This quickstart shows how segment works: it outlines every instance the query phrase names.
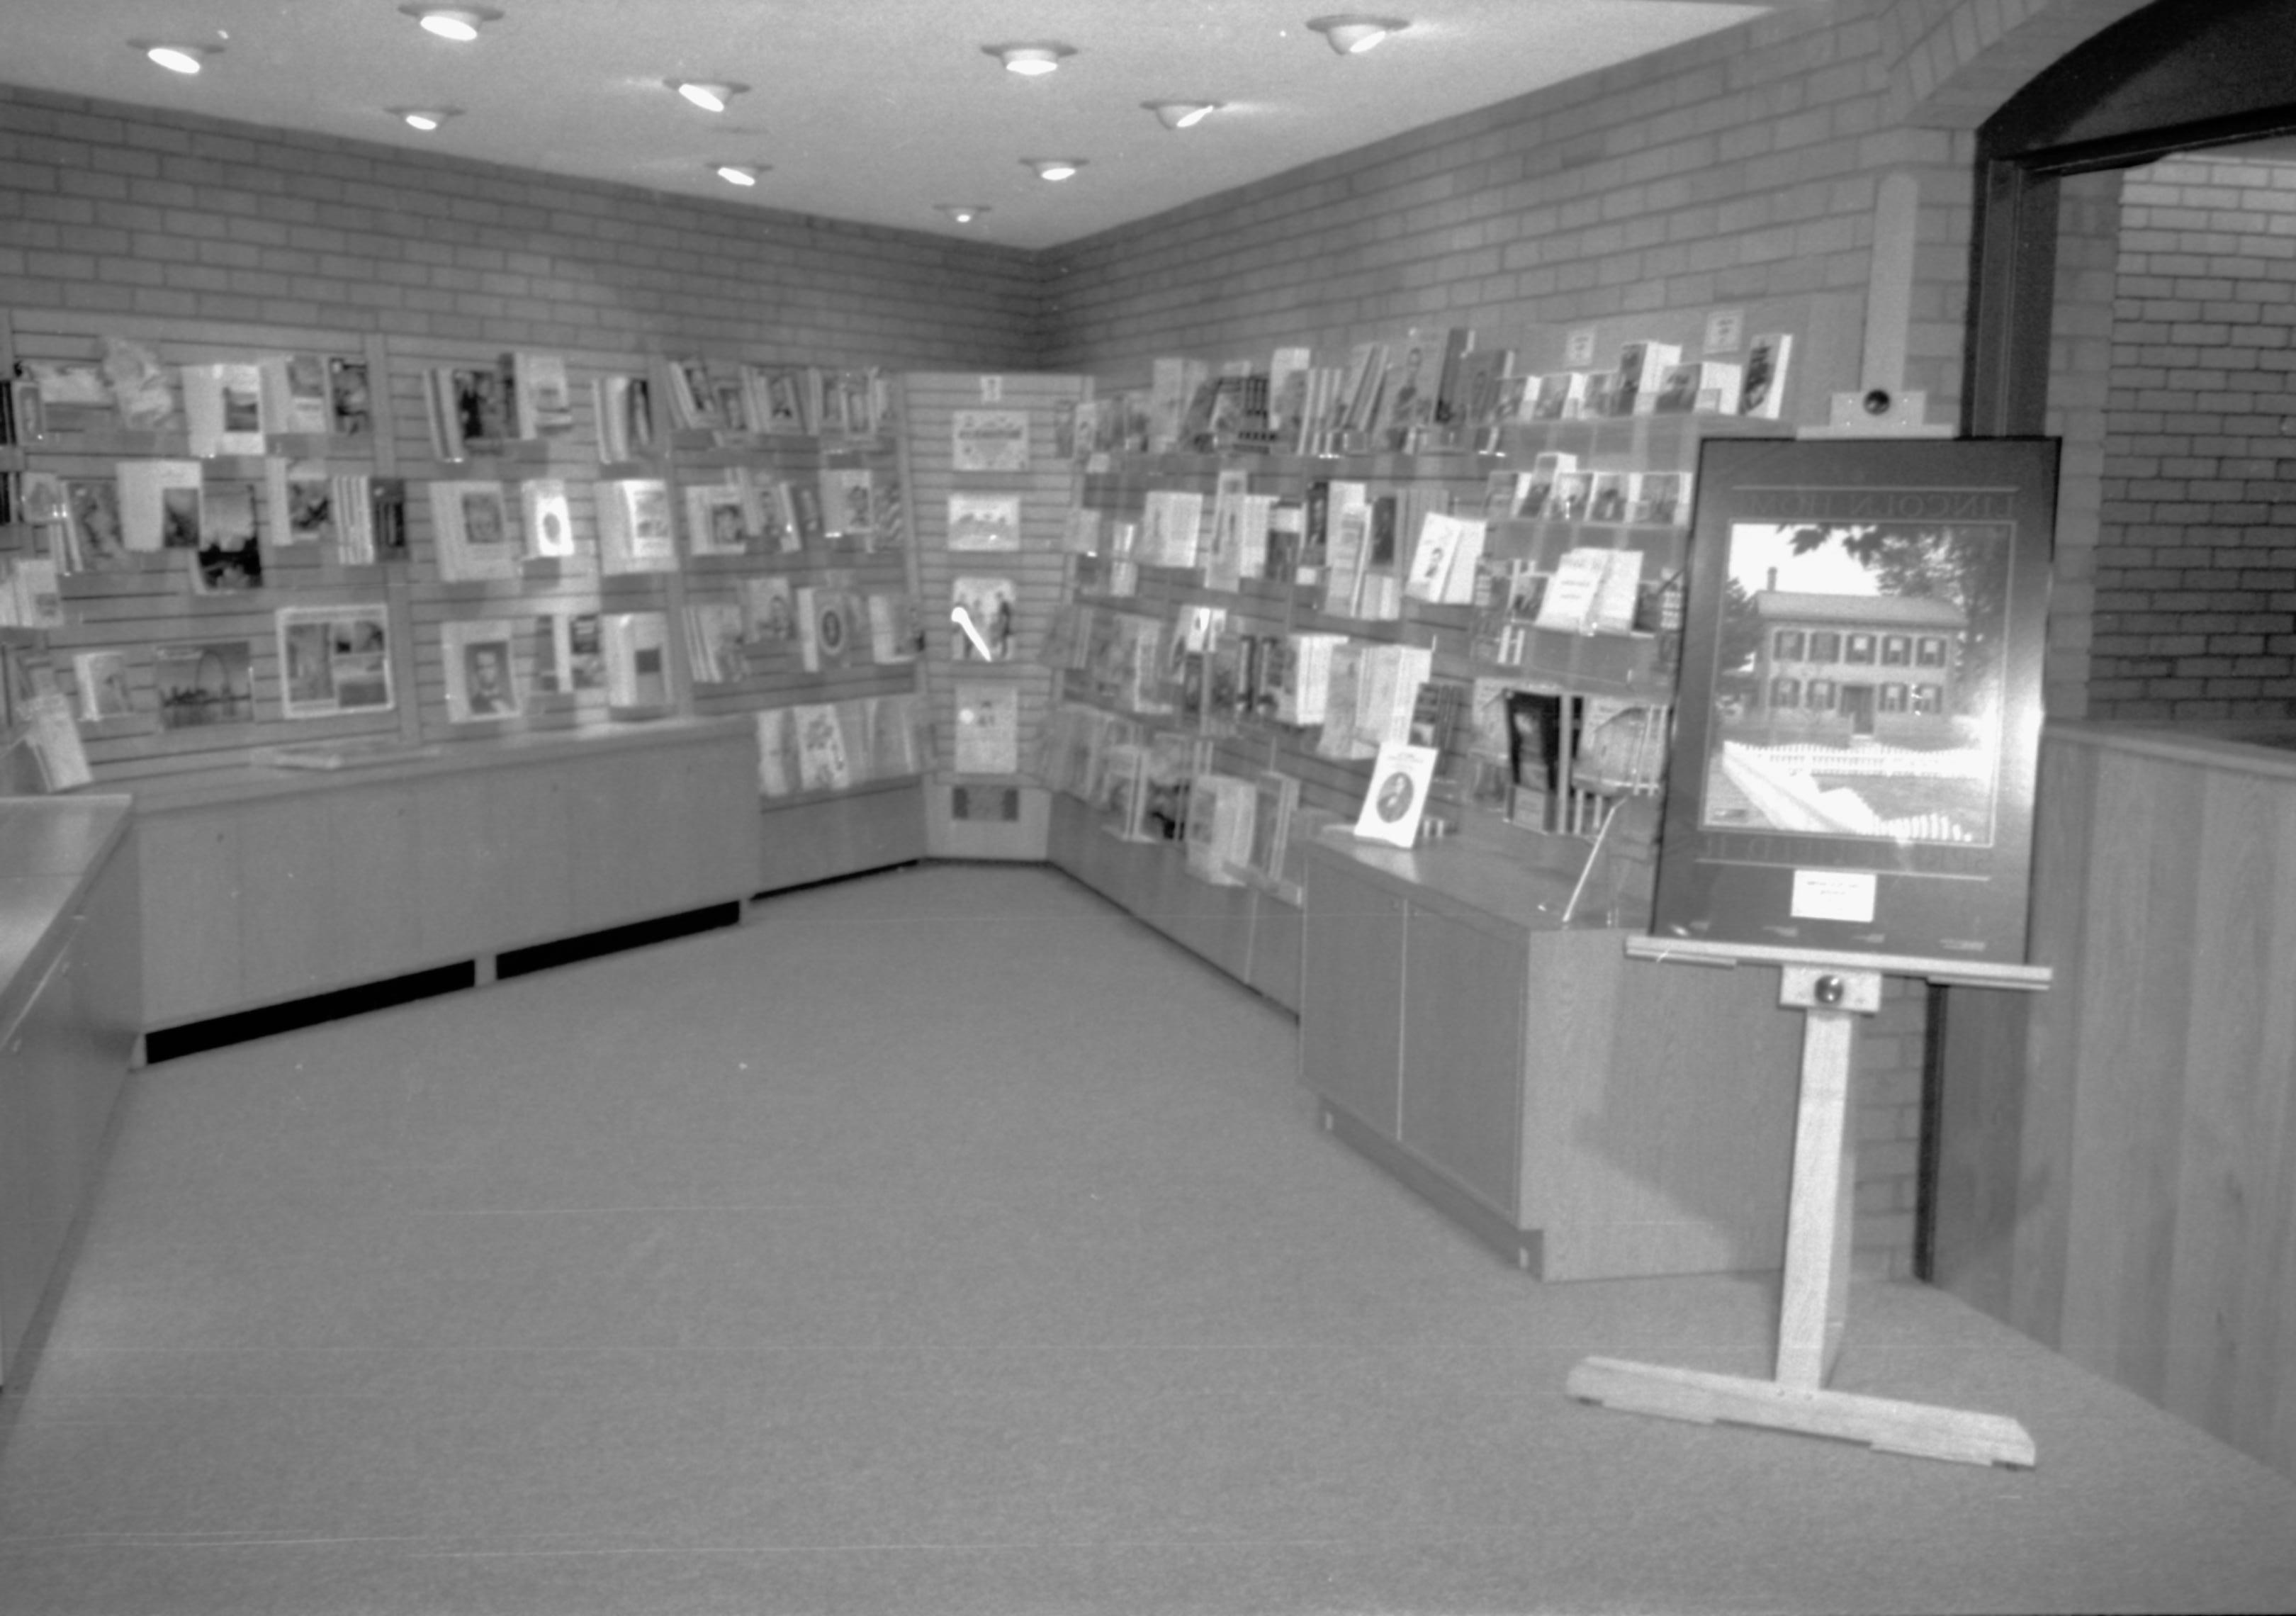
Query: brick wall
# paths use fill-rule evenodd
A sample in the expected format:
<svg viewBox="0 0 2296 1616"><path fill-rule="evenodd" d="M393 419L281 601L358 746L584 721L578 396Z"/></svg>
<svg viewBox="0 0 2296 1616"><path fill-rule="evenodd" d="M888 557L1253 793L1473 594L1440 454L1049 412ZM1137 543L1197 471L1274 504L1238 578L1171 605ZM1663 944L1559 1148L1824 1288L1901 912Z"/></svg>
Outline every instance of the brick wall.
<svg viewBox="0 0 2296 1616"><path fill-rule="evenodd" d="M712 349L745 357L898 367L1023 368L1036 359L1038 274L1027 254L982 245L545 176L427 154L0 86L0 305L430 337L480 336L507 347Z"/></svg>
<svg viewBox="0 0 2296 1616"><path fill-rule="evenodd" d="M2122 176L2121 231L2115 283L2089 695L2091 717L2129 720L2283 718L2296 713L2296 163L2221 157L2169 159Z"/></svg>

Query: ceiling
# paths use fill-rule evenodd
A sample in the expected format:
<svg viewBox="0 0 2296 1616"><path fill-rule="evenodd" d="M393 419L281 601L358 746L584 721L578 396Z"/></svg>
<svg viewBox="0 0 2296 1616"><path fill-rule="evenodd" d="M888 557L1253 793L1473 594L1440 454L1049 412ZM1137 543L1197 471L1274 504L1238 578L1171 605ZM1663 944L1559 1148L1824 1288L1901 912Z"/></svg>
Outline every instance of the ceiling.
<svg viewBox="0 0 2296 1616"><path fill-rule="evenodd" d="M1829 0L1403 0L1385 11L1410 25L1373 53L1342 57L1305 25L1329 0L488 0L502 13L469 45L435 39L390 0L5 0L0 6L0 81L446 153L533 169L1033 249L1062 243L1786 7L1822 6ZM1007 72L982 46L1045 39L1076 47L1055 74L1031 80ZM201 75L184 78L151 65L130 41L222 44ZM683 77L750 86L718 116L690 108L665 83ZM1193 129L1169 131L1141 103L1163 99L1212 101L1221 109ZM462 109L435 134L416 134L389 110L445 104ZM1036 156L1086 159L1075 178L1050 185L1022 166ZM755 188L736 191L710 171L725 161L770 164ZM971 226L936 211L944 202L988 208Z"/></svg>

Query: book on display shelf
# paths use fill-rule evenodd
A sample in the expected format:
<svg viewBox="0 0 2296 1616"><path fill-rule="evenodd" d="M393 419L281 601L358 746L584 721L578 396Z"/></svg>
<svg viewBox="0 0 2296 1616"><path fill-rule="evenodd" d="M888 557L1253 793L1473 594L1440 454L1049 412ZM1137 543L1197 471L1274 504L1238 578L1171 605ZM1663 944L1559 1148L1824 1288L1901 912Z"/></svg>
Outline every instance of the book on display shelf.
<svg viewBox="0 0 2296 1616"><path fill-rule="evenodd" d="M1242 877L1234 872L1249 857L1256 794L1252 782L1239 776L1213 773L1198 774L1191 783L1183 865L1189 874L1215 886L1242 885Z"/></svg>
<svg viewBox="0 0 2296 1616"><path fill-rule="evenodd" d="M676 571L677 556L668 483L657 479L622 479L602 481L594 485L601 569L609 575Z"/></svg>
<svg viewBox="0 0 2296 1616"><path fill-rule="evenodd" d="M72 660L78 717L82 721L96 723L133 716L127 652L117 648L74 652Z"/></svg>
<svg viewBox="0 0 2296 1616"><path fill-rule="evenodd" d="M332 357L326 361L331 431L338 436L365 436L372 431L372 401L368 363L363 358Z"/></svg>
<svg viewBox="0 0 2296 1616"><path fill-rule="evenodd" d="M797 771L796 787L800 791L842 790L854 783L854 774L846 726L840 722L835 703L801 703L791 707L790 719Z"/></svg>
<svg viewBox="0 0 2296 1616"><path fill-rule="evenodd" d="M116 469L117 501L123 541L129 551L196 550L199 541L203 472L200 461L134 460L119 462Z"/></svg>
<svg viewBox="0 0 2296 1616"><path fill-rule="evenodd" d="M722 685L738 682L748 675L742 609L734 601L688 602L684 609L688 665L695 684Z"/></svg>
<svg viewBox="0 0 2296 1616"><path fill-rule="evenodd" d="M324 436L335 431L333 403L330 386L329 362L314 352L265 357L256 362L260 385L260 422L267 434Z"/></svg>
<svg viewBox="0 0 2296 1616"><path fill-rule="evenodd" d="M507 619L447 622L441 625L441 651L448 720L456 725L517 718L523 710L516 674L513 644L517 629Z"/></svg>
<svg viewBox="0 0 2296 1616"><path fill-rule="evenodd" d="M793 593L801 667L809 674L849 666L865 659L868 652L861 611L851 591L837 583L800 585Z"/></svg>
<svg viewBox="0 0 2296 1616"><path fill-rule="evenodd" d="M689 486L683 490L688 551L693 556L738 556L748 553L748 526L752 500L741 484Z"/></svg>
<svg viewBox="0 0 2296 1616"><path fill-rule="evenodd" d="M1736 413L1759 419L1781 420L1794 342L1792 333L1761 333L1751 338L1742 368Z"/></svg>
<svg viewBox="0 0 2296 1616"><path fill-rule="evenodd" d="M570 492L565 480L559 479L533 479L520 484L521 519L524 558L533 560L562 560L573 557L577 553Z"/></svg>
<svg viewBox="0 0 2296 1616"><path fill-rule="evenodd" d="M961 575L951 579L951 614L963 613L964 622L951 622L951 656L954 660L1011 660L1014 646L1017 588L1013 578Z"/></svg>
<svg viewBox="0 0 2296 1616"><path fill-rule="evenodd" d="M495 481L433 481L426 484L440 578L448 582L512 579L519 575L519 562L508 524L504 485Z"/></svg>
<svg viewBox="0 0 2296 1616"><path fill-rule="evenodd" d="M668 636L666 614L659 611L603 613L601 621L608 706L616 709L649 710L667 707L672 698L668 652Z"/></svg>
<svg viewBox="0 0 2296 1616"><path fill-rule="evenodd" d="M1415 843L1436 760L1431 749L1392 741L1382 746L1375 756L1365 795L1354 826L1357 837L1409 849Z"/></svg>
<svg viewBox="0 0 2296 1616"><path fill-rule="evenodd" d="M267 451L263 410L264 380L261 365L253 362L219 362L182 365L183 408L191 455L202 459L219 455L259 456Z"/></svg>
<svg viewBox="0 0 2296 1616"><path fill-rule="evenodd" d="M600 613L594 611L550 611L535 615L532 688L538 693L563 696L607 688Z"/></svg>
<svg viewBox="0 0 2296 1616"><path fill-rule="evenodd" d="M390 710L395 704L388 606L381 603L281 608L275 617L283 716L291 720Z"/></svg>
<svg viewBox="0 0 2296 1616"><path fill-rule="evenodd" d="M1003 682L959 683L954 689L955 719L952 766L959 775L1011 775L1020 771L1020 690L1015 685Z"/></svg>
<svg viewBox="0 0 2296 1616"><path fill-rule="evenodd" d="M258 532L256 489L252 484L234 481L209 485L203 491L199 543L194 553L193 577L195 593L206 595L234 593L261 588L264 580L262 550Z"/></svg>

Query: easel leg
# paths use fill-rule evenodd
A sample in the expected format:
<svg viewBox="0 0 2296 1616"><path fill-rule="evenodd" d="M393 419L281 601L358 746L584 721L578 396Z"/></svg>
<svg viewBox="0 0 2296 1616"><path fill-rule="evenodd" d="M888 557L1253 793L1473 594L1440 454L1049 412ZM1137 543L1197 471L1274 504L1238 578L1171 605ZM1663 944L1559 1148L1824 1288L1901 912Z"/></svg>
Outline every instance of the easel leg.
<svg viewBox="0 0 2296 1616"><path fill-rule="evenodd" d="M1834 1290L1841 1220L1848 1080L1854 1029L1851 1012L1814 1007L1808 1009L1784 1260L1784 1273L1775 1378L1783 1386L1810 1390L1822 1384L1831 1362L1829 1334L1839 1342L1841 1312Z"/></svg>
<svg viewBox="0 0 2296 1616"><path fill-rule="evenodd" d="M1846 1128L1855 1013L1870 1013L1879 1006L1879 972L1790 965L1784 967L1783 1002L1805 1008L1807 1018L1775 1377L1771 1382L1589 1357L1573 1369L1565 1388L1570 1396L1611 1407L1700 1423L1731 1422L1861 1442L1882 1450L1970 1464L2030 1467L2036 1461L2034 1444L2021 1424L2005 1417L1827 1390L1822 1385L1839 1350L1846 1309L1853 1155Z"/></svg>

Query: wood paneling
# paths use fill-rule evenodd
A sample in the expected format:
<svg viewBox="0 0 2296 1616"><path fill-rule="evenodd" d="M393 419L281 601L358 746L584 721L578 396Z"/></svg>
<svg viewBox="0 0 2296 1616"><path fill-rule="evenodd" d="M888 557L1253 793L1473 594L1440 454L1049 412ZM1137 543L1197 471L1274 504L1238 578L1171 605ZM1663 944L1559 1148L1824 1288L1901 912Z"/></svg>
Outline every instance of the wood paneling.
<svg viewBox="0 0 2296 1616"><path fill-rule="evenodd" d="M1937 1227L1938 1279L1964 1298L2285 1472L2296 1474L2296 1160L2291 1098L2296 1070L2296 759L2235 742L2063 726L2044 739L2035 885L2034 959L2056 970L2053 988L2038 996L1949 990Z"/></svg>

